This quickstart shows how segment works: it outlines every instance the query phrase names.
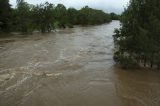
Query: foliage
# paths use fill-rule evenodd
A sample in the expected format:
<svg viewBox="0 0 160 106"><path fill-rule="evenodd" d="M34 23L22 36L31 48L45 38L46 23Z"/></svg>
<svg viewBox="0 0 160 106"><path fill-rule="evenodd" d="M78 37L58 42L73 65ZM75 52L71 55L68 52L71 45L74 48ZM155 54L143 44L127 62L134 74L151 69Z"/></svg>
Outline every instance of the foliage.
<svg viewBox="0 0 160 106"><path fill-rule="evenodd" d="M25 0L17 0L17 7L14 9L12 9L12 26L13 24L12 29L14 31L18 31L26 33L31 32L33 31L32 24L33 23L32 20L31 8L29 4L26 2L23 1Z"/></svg>
<svg viewBox="0 0 160 106"><path fill-rule="evenodd" d="M155 61L160 57L160 35L159 37L160 31L160 1L158 0L131 0L129 5L127 9L126 8L123 14L122 13L121 22L121 28L115 31L115 35L113 35L115 43L116 50L123 56L124 56L127 54L134 60L136 60L136 63L142 66L142 63L144 67L148 66L153 67L159 67L159 61Z"/></svg>
<svg viewBox="0 0 160 106"><path fill-rule="evenodd" d="M65 28L68 20L67 19L67 11L66 7L62 4L58 4L55 9L54 11L55 13L55 18L57 22L59 22L58 26L60 27L58 28Z"/></svg>
<svg viewBox="0 0 160 106"><path fill-rule="evenodd" d="M90 25L101 24L106 23L111 21L111 19L110 14L108 14L100 10L93 9L86 6L83 8L79 10L77 10L73 8L69 8L67 9L63 4L59 4L56 6L53 4L46 2L42 4L38 5L33 5L29 4L23 0L17 0L17 4L16 8L10 8L9 0L0 0L0 32L6 32L13 31L25 33L31 33L36 30L36 31L47 32L52 32L50 31L56 28L67 28L65 27L73 28L74 25Z"/></svg>
<svg viewBox="0 0 160 106"><path fill-rule="evenodd" d="M33 14L32 15L34 16L32 16L34 24L36 24L33 26L35 26L38 31L39 29L42 33L46 32L50 32L53 28L54 30L54 22L53 24L54 20L54 8L53 4L51 4L47 2L45 4L41 4L33 7L32 12L33 10Z"/></svg>
<svg viewBox="0 0 160 106"><path fill-rule="evenodd" d="M112 12L111 14L110 12L111 19L114 20L119 20L120 19L120 15L118 15Z"/></svg>
<svg viewBox="0 0 160 106"><path fill-rule="evenodd" d="M125 54L120 54L120 52L115 52L114 55L114 59L117 63L121 65L122 68L127 69L136 69L140 67L138 63L137 63L135 59L129 56L128 55L128 54L123 55Z"/></svg>
<svg viewBox="0 0 160 106"><path fill-rule="evenodd" d="M108 15L110 14L104 13L104 12L100 10L96 10L88 7L89 6L86 6L80 10L78 16L78 24L87 25L101 24L104 23L112 21L111 20L110 16Z"/></svg>
<svg viewBox="0 0 160 106"><path fill-rule="evenodd" d="M76 25L78 22L78 18L77 20L78 14L78 10L77 10L73 8L69 8L67 11L68 15L68 23L70 23L72 25Z"/></svg>
<svg viewBox="0 0 160 106"><path fill-rule="evenodd" d="M9 5L9 0L0 0L0 32L5 32L9 31L10 23L8 22L10 18L11 12L10 3Z"/></svg>

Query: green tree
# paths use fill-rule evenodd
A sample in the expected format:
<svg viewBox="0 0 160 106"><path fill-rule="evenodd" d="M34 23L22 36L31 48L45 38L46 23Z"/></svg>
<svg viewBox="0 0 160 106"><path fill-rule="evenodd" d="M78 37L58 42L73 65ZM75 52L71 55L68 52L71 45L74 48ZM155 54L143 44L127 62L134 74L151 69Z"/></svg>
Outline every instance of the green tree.
<svg viewBox="0 0 160 106"><path fill-rule="evenodd" d="M31 5L30 5L26 2L23 0L17 0L17 6L12 12L12 20L13 20L12 24L13 30L18 31L25 33L32 32L34 30L32 26L32 18L31 9Z"/></svg>
<svg viewBox="0 0 160 106"><path fill-rule="evenodd" d="M67 23L68 19L67 21L68 16L67 15L67 11L66 7L62 4L58 4L55 8L54 12L55 14L55 19L58 24L59 27L61 28L65 28L68 22Z"/></svg>
<svg viewBox="0 0 160 106"><path fill-rule="evenodd" d="M32 11L33 11L33 22L35 23L36 29L40 30L42 33L46 32L50 32L53 28L54 30L54 18L55 20L54 15L54 5L50 3L46 2L46 3L38 5L35 7L34 7Z"/></svg>
<svg viewBox="0 0 160 106"><path fill-rule="evenodd" d="M158 0L131 0L129 5L127 9L126 8L123 14L122 13L121 24L122 22L122 27L118 30L116 30L116 32L114 36L114 38L116 49L115 56L114 54L115 60L119 60L120 61L116 62L121 64L124 62L122 58L126 57L130 60L135 62L140 66L148 67L148 66L153 67L157 66L158 68L159 61L156 60L156 58L160 57L159 52L160 54L160 44L158 43L160 40L160 35L159 37L160 29L160 13L159 15L160 10L159 5L160 7L160 1Z"/></svg>
<svg viewBox="0 0 160 106"><path fill-rule="evenodd" d="M10 28L9 29L10 25L10 21L8 20L10 20L11 10L9 2L9 0L0 0L0 32L8 32Z"/></svg>
<svg viewBox="0 0 160 106"><path fill-rule="evenodd" d="M119 20L120 19L120 15L118 15L112 12L111 14L110 12L111 19L114 20Z"/></svg>
<svg viewBox="0 0 160 106"><path fill-rule="evenodd" d="M110 15L100 10L93 9L86 6L80 10L77 10L73 8L66 9L66 7L62 4L58 4L56 7L52 4L47 2L39 5L33 5L29 4L23 0L17 0L17 4L16 8L10 8L9 1L10 0L0 0L0 31L2 32L11 30L12 31L26 33L30 33L36 30L43 32L49 32L56 27L60 28L64 28L67 26L71 28L74 26L72 25L92 25L105 23L111 21L111 19Z"/></svg>
<svg viewBox="0 0 160 106"><path fill-rule="evenodd" d="M68 24L73 25L77 24L78 22L77 15L78 17L78 10L77 10L73 8L69 8L67 11L68 19Z"/></svg>
<svg viewBox="0 0 160 106"><path fill-rule="evenodd" d="M98 10L90 8L87 6L86 6L80 10L78 16L78 24L87 25L101 24L104 23L112 21L111 20L110 15L106 13L105 14L102 10Z"/></svg>

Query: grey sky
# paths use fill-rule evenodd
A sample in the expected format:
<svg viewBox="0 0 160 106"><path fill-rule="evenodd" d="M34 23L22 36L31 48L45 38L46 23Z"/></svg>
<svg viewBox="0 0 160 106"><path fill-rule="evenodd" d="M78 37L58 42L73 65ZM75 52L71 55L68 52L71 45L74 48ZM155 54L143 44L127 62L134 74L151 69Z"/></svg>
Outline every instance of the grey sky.
<svg viewBox="0 0 160 106"><path fill-rule="evenodd" d="M69 7L73 7L77 9L79 9L87 5L92 8L99 9L100 9L106 12L110 12L121 13L124 9L124 8L127 4L130 1L128 0L24 0L27 2L31 4L38 4L43 3L47 1L56 5L56 4L60 3L64 4L67 8ZM10 4L14 6L16 5L16 0L10 0Z"/></svg>

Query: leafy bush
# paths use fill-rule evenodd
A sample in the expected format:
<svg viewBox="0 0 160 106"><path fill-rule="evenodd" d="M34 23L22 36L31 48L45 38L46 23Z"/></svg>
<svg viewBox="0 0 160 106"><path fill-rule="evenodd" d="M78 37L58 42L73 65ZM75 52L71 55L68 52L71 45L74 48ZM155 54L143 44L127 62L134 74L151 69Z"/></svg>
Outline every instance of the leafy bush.
<svg viewBox="0 0 160 106"><path fill-rule="evenodd" d="M122 68L127 69L135 69L139 68L139 64L132 58L127 56L123 56L125 55L123 54L124 55L120 54L120 52L115 52L114 55L113 59L115 59L113 60L122 66Z"/></svg>
<svg viewBox="0 0 160 106"><path fill-rule="evenodd" d="M139 68L139 64L134 60L132 58L126 57L121 56L120 59L120 63L122 67L122 68L127 69L135 69Z"/></svg>

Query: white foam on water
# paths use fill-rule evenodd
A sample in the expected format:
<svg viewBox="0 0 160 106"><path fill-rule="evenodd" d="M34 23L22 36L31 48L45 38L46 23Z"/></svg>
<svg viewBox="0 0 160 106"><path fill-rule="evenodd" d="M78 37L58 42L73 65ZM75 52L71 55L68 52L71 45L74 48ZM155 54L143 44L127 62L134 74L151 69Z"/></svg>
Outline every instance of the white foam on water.
<svg viewBox="0 0 160 106"><path fill-rule="evenodd" d="M6 89L6 90L10 90L15 88L19 86L25 82L26 81L28 81L26 80L32 77L33 76L23 76L23 78L21 80L17 81L17 83L7 88Z"/></svg>
<svg viewBox="0 0 160 106"><path fill-rule="evenodd" d="M6 74L0 75L0 82L4 82L2 81L13 79L15 77L15 73L10 73L12 74Z"/></svg>
<svg viewBox="0 0 160 106"><path fill-rule="evenodd" d="M62 75L62 73L52 73L51 74L47 74L45 75L49 77L56 76L56 77Z"/></svg>

